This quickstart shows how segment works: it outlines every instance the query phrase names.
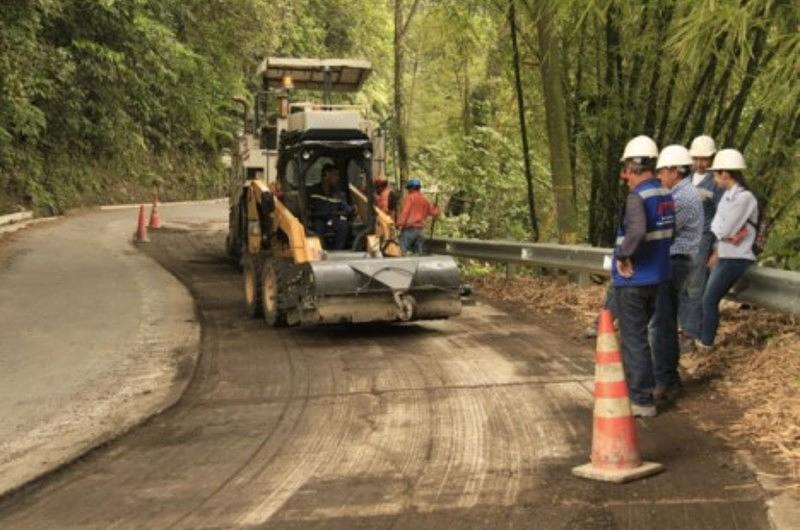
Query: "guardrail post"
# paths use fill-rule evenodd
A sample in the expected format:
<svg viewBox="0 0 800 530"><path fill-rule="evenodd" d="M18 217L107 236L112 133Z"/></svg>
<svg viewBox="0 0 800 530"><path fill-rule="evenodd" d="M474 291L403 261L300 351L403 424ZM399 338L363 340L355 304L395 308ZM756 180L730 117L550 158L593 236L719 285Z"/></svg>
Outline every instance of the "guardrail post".
<svg viewBox="0 0 800 530"><path fill-rule="evenodd" d="M507 280L512 279L518 272L518 265L515 263L508 262L510 263L506 263L506 267L505 276Z"/></svg>

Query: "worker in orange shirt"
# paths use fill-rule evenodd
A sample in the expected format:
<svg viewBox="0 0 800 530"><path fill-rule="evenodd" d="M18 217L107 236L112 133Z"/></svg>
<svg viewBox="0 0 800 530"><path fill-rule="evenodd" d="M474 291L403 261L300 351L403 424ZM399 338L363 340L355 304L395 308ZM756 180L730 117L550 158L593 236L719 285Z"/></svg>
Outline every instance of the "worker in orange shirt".
<svg viewBox="0 0 800 530"><path fill-rule="evenodd" d="M380 209L392 217L392 219L396 219L396 212L397 194L391 187L385 176L377 176L374 180L375 192L376 196L375 201L375 205Z"/></svg>
<svg viewBox="0 0 800 530"><path fill-rule="evenodd" d="M404 253L412 252L418 255L422 255L424 241L423 230L428 217L438 217L440 212L438 208L432 205L428 199L421 192L421 181L415 178L409 180L406 185L407 191L398 220L398 225L401 229L400 240Z"/></svg>

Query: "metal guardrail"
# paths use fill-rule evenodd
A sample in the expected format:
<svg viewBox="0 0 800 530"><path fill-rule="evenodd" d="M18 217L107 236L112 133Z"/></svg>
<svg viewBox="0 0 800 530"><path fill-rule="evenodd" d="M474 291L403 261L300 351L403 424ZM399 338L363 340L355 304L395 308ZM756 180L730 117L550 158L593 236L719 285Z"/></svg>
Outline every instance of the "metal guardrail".
<svg viewBox="0 0 800 530"><path fill-rule="evenodd" d="M446 238L435 238L426 242L427 249L435 253L447 254L458 257L506 263L515 263L576 272L585 274L610 275L603 267L604 258L611 255L613 249L576 245L567 245L535 243L524 243L512 241L492 241ZM800 315L800 272L787 271L759 266L751 268L734 288L730 297L737 301L749 303L777 311Z"/></svg>

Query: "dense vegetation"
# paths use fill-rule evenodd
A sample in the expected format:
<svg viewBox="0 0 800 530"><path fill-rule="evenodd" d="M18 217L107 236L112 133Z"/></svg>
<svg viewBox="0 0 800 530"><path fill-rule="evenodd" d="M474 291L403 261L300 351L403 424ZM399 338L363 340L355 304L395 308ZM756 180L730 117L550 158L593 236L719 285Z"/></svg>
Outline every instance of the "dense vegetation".
<svg viewBox="0 0 800 530"><path fill-rule="evenodd" d="M452 234L485 238L517 238L608 243L623 192L617 178L619 154L627 138L646 132L661 144L686 143L702 131L713 135L720 146L739 147L748 158L750 181L767 206L772 228L768 253L783 266L800 267L798 141L800 137L800 6L793 0L642 1L620 0L514 0L480 0L20 0L5 3L0 13L0 211L20 205L55 211L77 204L147 195L155 182L167 196L202 196L220 192L222 174L218 154L231 143L239 122L230 96L251 92L254 69L263 55L363 57L372 60L376 71L358 100L390 131L390 173L399 181L414 173L439 187L442 203L455 194L454 215L438 226ZM528 190L520 129L520 99L528 132L531 186ZM519 84L515 78L514 57L519 65Z"/></svg>

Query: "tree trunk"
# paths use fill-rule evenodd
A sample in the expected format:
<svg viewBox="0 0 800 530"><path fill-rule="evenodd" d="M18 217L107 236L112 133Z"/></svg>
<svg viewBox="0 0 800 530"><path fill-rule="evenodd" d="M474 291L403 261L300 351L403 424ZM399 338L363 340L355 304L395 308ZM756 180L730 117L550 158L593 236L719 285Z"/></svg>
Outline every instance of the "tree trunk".
<svg viewBox="0 0 800 530"><path fill-rule="evenodd" d="M555 7L552 1L541 2L537 20L538 38L541 56L540 64L551 167L551 173L556 209L556 224L558 229L560 243L574 243L576 239L576 211L573 199L573 182L571 171L567 125L566 104L562 80L563 76L559 52L559 41L554 29L554 15Z"/></svg>
<svg viewBox="0 0 800 530"><path fill-rule="evenodd" d="M517 38L517 33L514 0L510 0L509 13L508 15L511 36L513 63L515 78L515 87L520 125L520 130L522 145L522 151L527 189L527 197L532 237L533 241L538 241L539 237L539 231L536 213L532 170L531 166L525 112L524 95L521 81L520 64L520 59Z"/></svg>
<svg viewBox="0 0 800 530"><path fill-rule="evenodd" d="M408 14L404 16L404 0L394 0L394 101L395 135L397 146L397 165L399 170L401 187L404 187L409 175L409 169L407 139L407 120L405 107L404 70L405 48L405 38L409 24L414 15L419 4L419 0L415 0Z"/></svg>
<svg viewBox="0 0 800 530"><path fill-rule="evenodd" d="M598 150L605 148L604 164L597 163L594 169L592 195L595 199L590 205L590 225L592 229L590 240L593 245L611 245L614 240L618 214L622 201L619 178L617 172L619 168L619 158L624 142L622 135L628 133L613 123L606 123L598 137ZM622 60L620 51L621 37L619 26L619 8L612 4L605 18L605 72L600 90L601 100L618 115L622 115Z"/></svg>
<svg viewBox="0 0 800 530"><path fill-rule="evenodd" d="M404 45L402 37L402 18L403 0L395 0L394 61L394 107L397 150L398 158L397 162L400 179L400 185L403 189L409 173L406 131L406 125L403 76L404 72Z"/></svg>

